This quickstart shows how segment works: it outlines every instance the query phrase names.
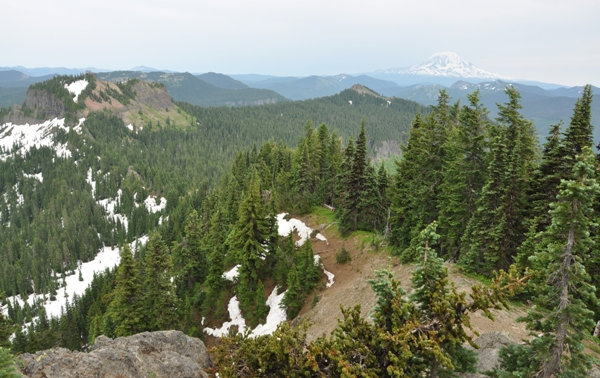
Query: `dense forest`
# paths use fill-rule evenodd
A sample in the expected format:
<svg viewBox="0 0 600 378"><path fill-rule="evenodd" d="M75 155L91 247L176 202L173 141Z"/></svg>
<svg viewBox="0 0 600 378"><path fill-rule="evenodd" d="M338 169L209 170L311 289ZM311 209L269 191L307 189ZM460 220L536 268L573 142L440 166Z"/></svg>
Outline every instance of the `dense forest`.
<svg viewBox="0 0 600 378"><path fill-rule="evenodd" d="M315 127L308 122L296 144L279 134L281 142L268 141L258 148L241 142L258 139L244 135L274 135L277 123L256 127L265 108L205 109L184 104L178 106L198 119L198 129L161 128L133 133L119 119L107 113L91 114L85 121L86 134L71 133L62 135L80 151L74 159L57 160L42 182L18 175L22 172L34 174L53 159L45 149L2 162L3 190L12 192L2 212L4 226L0 244L8 246L3 251L2 291L12 294L54 289L54 278L73 265L56 265L57 260L37 261L37 249L50 248L38 235L53 235L65 261L75 262L103 244L121 244L121 263L115 271L97 276L84 296L73 299L61 318L48 318L41 307L25 308L8 303L8 318L1 318L0 341L16 354L59 345L81 350L98 335L123 336L143 331L176 328L203 338L202 327L227 321L226 304L234 294L250 327L262 323L267 315L265 286L276 286L286 293L283 302L289 319L295 318L308 295L318 289L323 272L314 258L310 242L298 247L290 236L278 237L276 216L282 211L303 215L324 204L333 209L342 236L359 229L380 235L391 253L416 266L409 296L389 272L380 270L370 283L378 298L372 323L361 317L359 308L342 309L344 316L332 334L306 343L304 326L282 325L273 335L250 338L239 335L223 338L214 351L215 370L224 376L445 376L474 370L474 354L467 349L470 314L506 305L509 299L531 298L534 305L524 320L534 336L529 343L508 347L501 352L502 365L495 376L585 376L592 363L583 342L599 342L591 336L600 308L595 289L600 281L597 222L600 216L595 200L600 189L596 177L599 159L592 149L591 90L588 85L576 104L569 125L556 124L540 152L532 123L522 117L519 92L508 87L506 103L498 105L498 118L490 120L475 91L466 105L454 104L443 90L431 111L415 114L408 136L384 134L383 123L365 119L355 135L330 124L350 122L345 118ZM202 139L201 130L227 134L227 125L249 122L232 146L240 149L227 172L201 170L206 154L222 147ZM68 194L75 185L85 185L90 167L98 198L115 197L120 189L118 212L130 218L127 229L98 211L91 189L75 201ZM379 140L393 138L404 143L394 173L370 160L373 146L366 137L372 133ZM467 296L449 283L445 261L455 262L466 272L494 278L490 284L475 285ZM147 212L135 200L150 194L164 195L168 202L164 214ZM124 243L149 232L149 242L135 253ZM325 101L337 101L358 114L352 122L360 125L360 111L341 95ZM235 283L224 278L222 274L237 265L239 274ZM68 218L80 212L87 223L69 226ZM88 250L77 245L87 237L93 239ZM25 210L13 211L21 193ZM299 118L306 101L295 105ZM30 324L25 331L10 324ZM374 97L379 107L391 104ZM33 275L31 266L46 274ZM45 197L44 192L63 193L59 195ZM13 343L5 341L14 330Z"/></svg>

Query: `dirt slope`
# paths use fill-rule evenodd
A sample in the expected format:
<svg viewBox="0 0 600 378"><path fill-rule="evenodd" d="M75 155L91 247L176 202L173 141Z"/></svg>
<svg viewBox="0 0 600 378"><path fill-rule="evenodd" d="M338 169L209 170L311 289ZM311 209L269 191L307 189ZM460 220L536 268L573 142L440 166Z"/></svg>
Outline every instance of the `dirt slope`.
<svg viewBox="0 0 600 378"><path fill-rule="evenodd" d="M364 235L359 234L345 240L341 238L334 224L330 225L320 224L316 215L311 215L301 218L310 228L318 229L328 239L327 243L312 239L313 252L321 256L325 269L335 274L335 283L329 288L324 288L318 293L319 299L315 306L310 298L300 314L300 319L308 319L312 324L308 331L308 339L312 340L324 334L329 334L334 328L341 317L340 304L346 307L361 305L363 315L368 318L375 304L375 296L366 279L372 278L377 269L390 268L395 274L395 278L400 280L404 289L408 292L410 288L410 277L415 266L401 264L398 258L390 256L387 252L377 252L369 243L364 241ZM481 333L491 331L501 331L517 342L529 337L524 324L516 321L518 317L526 314L526 308L513 308L508 311L494 311L496 320L492 321L479 313L472 314L471 321L474 329ZM478 282L461 274L456 266L448 264L451 279L461 291ZM343 247L350 253L352 260L345 264L336 264L335 255Z"/></svg>

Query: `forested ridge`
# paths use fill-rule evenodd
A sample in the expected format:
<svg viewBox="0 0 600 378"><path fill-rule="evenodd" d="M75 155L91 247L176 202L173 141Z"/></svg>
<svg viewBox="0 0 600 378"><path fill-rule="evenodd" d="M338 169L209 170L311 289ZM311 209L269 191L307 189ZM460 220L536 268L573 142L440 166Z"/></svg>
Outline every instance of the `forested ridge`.
<svg viewBox="0 0 600 378"><path fill-rule="evenodd" d="M17 324L37 318L25 333L18 328L11 346L13 353L32 351L58 345L80 349L100 335L123 336L147 330L176 328L203 338L202 327L221 324L226 319L227 302L235 295L247 324L252 327L263 322L268 312L265 288L279 287L288 317L292 320L323 278L309 241L299 247L291 237L278 236L276 215L283 211L302 215L323 204L334 208L337 225L343 236L359 229L377 234L405 263L417 263L409 296L388 271L379 271L371 284L379 299L371 323L362 318L358 308L343 309L344 317L332 334L306 343L303 326L282 325L272 336L222 338L214 352L215 370L225 376L422 376L445 376L473 370L474 356L464 345L471 342L469 314L507 305L509 298L531 299L534 304L525 320L534 335L530 342L503 349L497 376L584 376L593 363L583 343L599 341L590 335L600 314L595 288L600 280L597 246L600 236L597 230L598 156L594 156L590 118L591 90L588 85L575 106L569 125L555 125L542 150L537 149L534 127L521 114L520 95L510 87L496 119L490 120L475 91L469 97L469 105L454 104L443 90L430 112L415 115L409 135L391 135L404 144L394 173L371 161L371 130L378 141L388 137L380 123L359 115L361 97L356 91L325 99L349 111L332 113L330 123L347 122L361 126L355 132L325 124L306 124L294 146L285 134L257 147L243 144L259 138L247 137L231 141L240 148L226 174L190 172L203 164L199 129L220 133L236 123L248 122L246 131L277 135L275 126L265 122L263 130L256 127L262 113L290 105L233 109L206 109L179 104L182 109L197 118L198 126L183 129L164 127L130 133L120 119L106 113L90 114L83 127L94 139L71 133L65 135L81 154L81 158L54 160L74 171L73 182L86 182L89 167L96 182L97 197L113 197L121 190L120 212L130 217L127 233L122 225L109 223L101 212L80 232L99 234L98 243L121 243L121 263L115 271L99 275L81 298L75 298L61 318L48 319L41 310L10 306L0 334L5 340ZM18 172L32 173L50 159L34 156L50 152L41 149L24 158L8 159L5 189L17 186L26 204L38 190L27 191L27 185L50 185L55 181L45 177L41 183L18 179ZM444 261L455 261L464 271L495 278L490 285L476 285L469 294L458 292L450 282ZM11 244L24 243L22 229L43 227L37 216L7 212L11 226L5 228ZM161 214L147 213L134 200L151 193L167 197L166 220L158 225ZM32 292L28 279L16 288L17 274L13 272L2 291ZM150 232L149 242L135 254L123 243ZM33 214L49 211L43 196L27 210ZM368 96L368 102L383 109L397 102ZM301 118L308 101L284 109ZM238 280L228 281L222 274L238 265ZM94 210L93 194L75 204ZM14 267L27 260L13 253ZM61 267L42 265L49 272L60 272ZM57 216L66 200L55 205ZM40 286L52 290L50 279ZM208 185L205 177L220 177ZM74 253L70 261L84 258ZM61 193L71 190L68 181ZM32 247L28 259L35 257Z"/></svg>

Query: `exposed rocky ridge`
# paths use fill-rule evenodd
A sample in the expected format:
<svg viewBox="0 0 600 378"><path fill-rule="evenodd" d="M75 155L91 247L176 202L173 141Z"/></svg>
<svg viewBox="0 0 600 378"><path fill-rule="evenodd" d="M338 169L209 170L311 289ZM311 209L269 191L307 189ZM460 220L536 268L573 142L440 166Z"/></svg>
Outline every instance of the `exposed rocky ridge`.
<svg viewBox="0 0 600 378"><path fill-rule="evenodd" d="M33 117L40 120L43 120L55 118L62 118L64 115L65 107L61 100L55 96L47 92L35 89L30 89L27 93L24 103L25 107L33 111Z"/></svg>
<svg viewBox="0 0 600 378"><path fill-rule="evenodd" d="M74 352L64 348L55 348L31 354L22 354L20 359L23 365L21 372L25 377L34 378L101 377L208 377L205 371L211 364L205 345L201 340L187 336L179 331L160 331L158 332L146 332L127 337L112 339L103 336L99 336L89 352Z"/></svg>
<svg viewBox="0 0 600 378"><path fill-rule="evenodd" d="M376 98L383 99L387 99L386 97L382 96L371 89L367 87L360 84L354 84L351 88L351 89L359 94L364 95L368 95Z"/></svg>
<svg viewBox="0 0 600 378"><path fill-rule="evenodd" d="M33 124L50 119L68 117L70 124L94 111L109 111L119 116L126 125L130 124L137 129L151 124L158 125L172 124L186 126L192 122L192 118L180 110L173 102L164 85L137 80L127 83L120 83L101 81L94 75L89 74L85 78L94 82L84 97L79 99L81 104L64 104L65 100L47 90L35 88L29 88L23 106L14 106L4 118L0 119L0 123L9 122L20 124L28 123Z"/></svg>

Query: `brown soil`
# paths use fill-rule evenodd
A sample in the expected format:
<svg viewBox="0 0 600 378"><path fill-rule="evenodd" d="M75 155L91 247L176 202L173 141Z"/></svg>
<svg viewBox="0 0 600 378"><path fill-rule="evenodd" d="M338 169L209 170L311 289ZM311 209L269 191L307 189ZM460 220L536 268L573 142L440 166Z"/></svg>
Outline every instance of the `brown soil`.
<svg viewBox="0 0 600 378"><path fill-rule="evenodd" d="M341 238L334 224L327 227L319 226L314 215L301 218L310 228L322 228L320 232L328 239L327 243L315 239L311 240L314 253L320 255L325 269L335 274L335 283L329 288L324 288L317 294L320 300L313 306L313 300L308 300L301 312L299 318L308 320L311 324L306 338L310 341L324 334L329 335L342 317L340 306L348 307L360 305L363 316L369 318L375 304L376 298L367 281L369 278L373 278L376 270L384 268L391 269L406 291L410 291L410 279L414 266L401 264L399 259L383 251L378 252L368 243L364 243L362 239L358 236L347 239ZM471 323L476 332L502 331L515 341L520 341L529 337L524 324L516 321L517 318L526 314L526 310L522 308L511 308L510 310L492 311L496 321L490 320L481 313L475 313L471 315ZM466 291L478 281L460 274L459 270L454 264L448 264L451 279L459 290ZM342 249L343 245L351 256L351 261L345 264L336 263L335 254Z"/></svg>

